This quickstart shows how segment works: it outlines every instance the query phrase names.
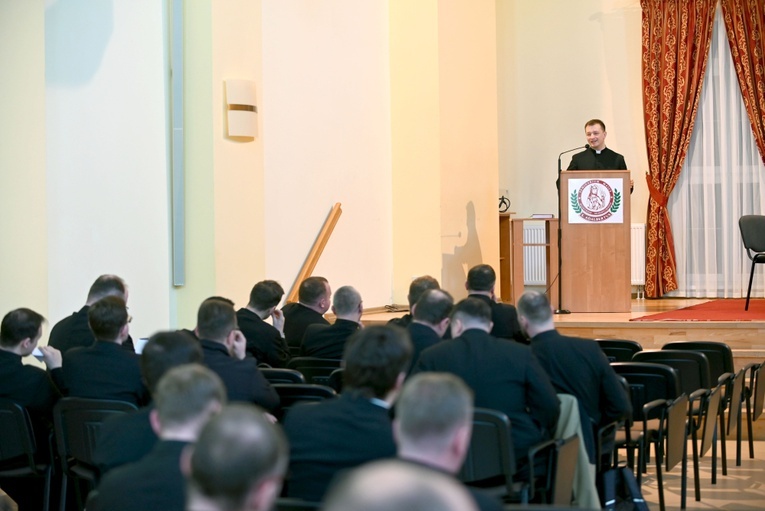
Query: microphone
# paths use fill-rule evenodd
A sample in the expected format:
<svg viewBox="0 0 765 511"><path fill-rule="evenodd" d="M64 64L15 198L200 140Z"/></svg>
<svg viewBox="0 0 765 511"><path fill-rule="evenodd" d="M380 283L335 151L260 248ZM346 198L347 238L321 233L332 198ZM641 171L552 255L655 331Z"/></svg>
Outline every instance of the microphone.
<svg viewBox="0 0 765 511"><path fill-rule="evenodd" d="M558 171L559 175L562 170L561 169L561 156L564 154L578 150L582 149L586 149L585 150L590 148L590 144L586 144L583 146L578 147L571 149L570 149L559 154L558 161Z"/></svg>

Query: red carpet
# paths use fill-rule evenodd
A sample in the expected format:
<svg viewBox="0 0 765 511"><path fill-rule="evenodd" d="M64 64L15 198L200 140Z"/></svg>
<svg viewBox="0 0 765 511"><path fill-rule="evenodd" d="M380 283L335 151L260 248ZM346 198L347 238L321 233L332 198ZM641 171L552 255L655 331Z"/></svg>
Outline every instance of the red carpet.
<svg viewBox="0 0 765 511"><path fill-rule="evenodd" d="M746 299L721 299L683 308L673 311L663 312L632 319L629 321L765 321L765 299L750 299L749 310L744 310Z"/></svg>

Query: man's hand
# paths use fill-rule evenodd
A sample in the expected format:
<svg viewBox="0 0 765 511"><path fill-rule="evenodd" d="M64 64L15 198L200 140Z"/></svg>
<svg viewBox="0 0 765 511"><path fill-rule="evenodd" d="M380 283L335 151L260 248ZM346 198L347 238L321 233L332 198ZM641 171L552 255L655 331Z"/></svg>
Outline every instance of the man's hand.
<svg viewBox="0 0 765 511"><path fill-rule="evenodd" d="M53 347L49 346L40 346L39 349L43 356L43 360L48 370L51 370L62 367L62 356L61 352L57 349Z"/></svg>
<svg viewBox="0 0 765 511"><path fill-rule="evenodd" d="M279 309L275 308L271 314L273 326L278 330L283 338L283 330L285 321L283 312Z"/></svg>
<svg viewBox="0 0 765 511"><path fill-rule="evenodd" d="M239 360L243 360L246 355L246 339L244 335L241 331L237 329L232 332L232 339L233 341L232 346L233 356Z"/></svg>

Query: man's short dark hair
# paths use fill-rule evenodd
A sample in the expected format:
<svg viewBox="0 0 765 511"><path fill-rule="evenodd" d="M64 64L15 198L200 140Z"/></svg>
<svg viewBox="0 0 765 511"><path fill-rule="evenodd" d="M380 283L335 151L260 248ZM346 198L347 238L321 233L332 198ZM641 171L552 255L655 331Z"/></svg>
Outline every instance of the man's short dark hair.
<svg viewBox="0 0 765 511"><path fill-rule="evenodd" d="M550 304L545 294L535 291L525 291L518 301L517 306L518 314L528 319L530 323L537 325L548 322L552 317L552 313Z"/></svg>
<svg viewBox="0 0 765 511"><path fill-rule="evenodd" d="M346 342L343 358L345 362L344 378L345 392L356 392L368 397L384 398L395 385L399 374L406 371L409 366L413 348L408 332L402 328L391 325L383 326L370 326L357 331Z"/></svg>
<svg viewBox="0 0 765 511"><path fill-rule="evenodd" d="M160 378L171 368L185 364L196 363L202 363L203 355L200 343L189 334L182 331L170 331L166 332L159 332L152 335L144 347L140 359L141 372L145 383L152 395Z"/></svg>
<svg viewBox="0 0 765 511"><path fill-rule="evenodd" d="M197 330L200 339L222 342L230 333L237 328L237 322L236 315L233 304L230 300L219 297L212 297L203 301L198 310L197 319Z"/></svg>
<svg viewBox="0 0 765 511"><path fill-rule="evenodd" d="M492 323L492 315L491 308L483 301L476 298L468 297L457 303L454 307L451 315L452 321L459 319L463 321L477 321L486 324Z"/></svg>
<svg viewBox="0 0 765 511"><path fill-rule="evenodd" d="M128 312L124 299L120 297L111 295L100 299L91 305L88 309L88 323L92 332L97 340L113 341L118 338L120 331L128 322Z"/></svg>
<svg viewBox="0 0 765 511"><path fill-rule="evenodd" d="M108 274L99 276L91 286L88 293L87 302L91 304L107 296L117 296L125 300L126 290L126 286L123 279L115 275Z"/></svg>
<svg viewBox="0 0 765 511"><path fill-rule="evenodd" d="M0 346L8 348L14 348L20 344L25 338L34 339L40 330L41 326L45 319L42 315L28 308L18 308L7 313L2 320L0 327Z"/></svg>
<svg viewBox="0 0 765 511"><path fill-rule="evenodd" d="M313 276L307 278L301 282L298 292L298 298L300 303L311 305L315 305L326 295L326 285L328 282L326 278L318 276Z"/></svg>
<svg viewBox="0 0 765 511"><path fill-rule="evenodd" d="M440 289L440 286L438 282L434 277L427 275L415 278L409 285L408 300L410 309L415 305L426 291L434 289Z"/></svg>
<svg viewBox="0 0 765 511"><path fill-rule="evenodd" d="M362 301L361 295L359 293L356 289L350 286L342 286L336 290L333 296L333 300L334 312L339 315L343 315L352 313L358 310L358 308Z"/></svg>
<svg viewBox="0 0 765 511"><path fill-rule="evenodd" d="M472 291L479 291L488 292L494 287L496 280L496 274L494 270L490 265L484 264L480 264L470 269L467 276L468 289Z"/></svg>
<svg viewBox="0 0 765 511"><path fill-rule="evenodd" d="M265 280L255 284L250 293L249 300L249 306L259 311L263 311L278 305L282 298L284 291L281 285L277 282L273 280Z"/></svg>
<svg viewBox="0 0 765 511"><path fill-rule="evenodd" d="M449 317L454 304L453 299L449 293L443 290L437 289L432 289L425 292L416 303L413 314L413 319L424 322L431 325L435 325Z"/></svg>
<svg viewBox="0 0 765 511"><path fill-rule="evenodd" d="M603 121L599 119L591 119L585 123L584 129L586 130L587 127L592 126L597 124L601 126L602 129L605 133L606 129L605 125Z"/></svg>
<svg viewBox="0 0 765 511"><path fill-rule="evenodd" d="M268 477L282 477L288 465L288 446L286 438L281 428L267 420L263 410L254 405L246 404L234 404L226 407L205 425L195 445L191 458L189 480L190 494L192 501L195 493L214 502L218 510L237 510L242 508L244 500L252 488Z"/></svg>
<svg viewBox="0 0 765 511"><path fill-rule="evenodd" d="M181 426L204 417L212 411L211 406L215 404L224 405L227 399L225 386L219 376L208 368L198 364L186 364L170 369L158 382L153 396L155 405L162 427L175 426Z"/></svg>

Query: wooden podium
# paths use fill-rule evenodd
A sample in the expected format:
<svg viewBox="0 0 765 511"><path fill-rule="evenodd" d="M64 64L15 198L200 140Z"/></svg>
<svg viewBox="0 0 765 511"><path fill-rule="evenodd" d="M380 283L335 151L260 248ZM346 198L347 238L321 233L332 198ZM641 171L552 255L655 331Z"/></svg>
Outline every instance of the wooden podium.
<svg viewBox="0 0 765 511"><path fill-rule="evenodd" d="M561 171L559 196L561 203L561 308L574 312L631 312L631 294L630 171L578 171Z"/></svg>

